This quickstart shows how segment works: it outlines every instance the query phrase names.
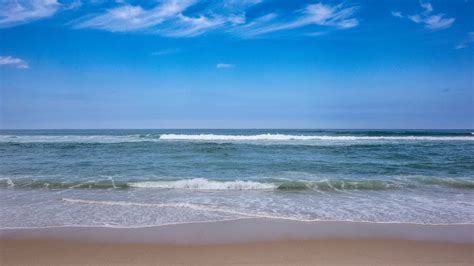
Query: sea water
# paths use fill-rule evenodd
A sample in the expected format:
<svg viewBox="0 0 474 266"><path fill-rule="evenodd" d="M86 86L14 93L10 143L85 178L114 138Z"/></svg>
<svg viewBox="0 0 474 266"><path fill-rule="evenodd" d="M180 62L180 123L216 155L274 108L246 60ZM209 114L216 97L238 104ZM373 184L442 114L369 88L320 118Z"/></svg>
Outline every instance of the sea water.
<svg viewBox="0 0 474 266"><path fill-rule="evenodd" d="M448 224L474 224L474 134L468 130L194 130L0 130L0 228L36 228L60 226L86 226L139 227L260 217L301 221L359 221L387 223Z"/></svg>

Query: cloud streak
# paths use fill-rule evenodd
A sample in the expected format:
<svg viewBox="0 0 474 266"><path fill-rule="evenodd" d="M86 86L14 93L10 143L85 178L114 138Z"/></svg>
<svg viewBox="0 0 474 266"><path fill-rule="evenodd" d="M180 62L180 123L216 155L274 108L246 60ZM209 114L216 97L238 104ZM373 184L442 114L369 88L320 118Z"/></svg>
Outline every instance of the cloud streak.
<svg viewBox="0 0 474 266"><path fill-rule="evenodd" d="M17 58L10 56L0 56L0 66L9 66L14 67L20 69L28 69L29 67L28 63L24 60L19 58Z"/></svg>
<svg viewBox="0 0 474 266"><path fill-rule="evenodd" d="M155 52L152 53L153 56L164 56L168 55L175 54L182 52L182 50L178 48L169 48L171 49L166 49Z"/></svg>
<svg viewBox="0 0 474 266"><path fill-rule="evenodd" d="M75 26L75 28L92 28L115 32L126 32L146 29L163 23L165 21L174 18L195 2L194 0L175 0L164 2L151 9L145 9L140 6L128 5L128 4L107 10L105 13L87 17L79 21Z"/></svg>
<svg viewBox="0 0 474 266"><path fill-rule="evenodd" d="M216 66L217 69L226 69L233 68L234 66L234 65L226 63L218 63Z"/></svg>
<svg viewBox="0 0 474 266"><path fill-rule="evenodd" d="M253 24L249 27L245 27L245 31L242 31L242 34L248 36L265 34L278 31L300 28L312 25L335 28L338 29L347 29L355 27L359 24L359 20L353 16L358 8L354 6L350 7L346 7L341 4L332 6L319 3L306 6L303 10L299 10L295 19L283 22L274 22L278 15L272 13L261 17Z"/></svg>
<svg viewBox="0 0 474 266"><path fill-rule="evenodd" d="M230 0L212 2L202 7L202 3L195 0L173 0L163 2L153 7L146 8L139 5L122 4L117 7L106 10L101 13L85 16L72 23L75 29L95 29L116 32L145 32L170 37L193 37L212 32L218 32L248 37L272 33L272 32L289 30L306 27L314 26L337 29L347 29L355 27L359 24L359 20L354 16L358 7L352 6L348 7L342 4L330 5L319 3L307 5L297 10L285 10L286 14L280 14L270 12L257 17L251 17L247 16L248 9L263 2L259 0L236 1Z"/></svg>
<svg viewBox="0 0 474 266"><path fill-rule="evenodd" d="M431 3L425 2L420 1L420 5L423 10L422 12L413 15L409 15L405 16L400 12L396 11L391 12L392 16L400 18L406 18L415 23L424 25L424 27L430 30L439 30L446 29L452 26L455 21L455 18L448 18L444 16L446 15L442 13L436 14L432 14L434 9Z"/></svg>
<svg viewBox="0 0 474 266"><path fill-rule="evenodd" d="M473 42L474 44L474 32L468 32L467 34L467 38L463 41L457 44L454 48L457 49L463 49L469 47Z"/></svg>
<svg viewBox="0 0 474 266"><path fill-rule="evenodd" d="M302 4L292 9L269 9L263 14L249 12L252 8L265 2L264 0L233 0L211 1L187 0L165 0L149 2L111 1L106 4L103 2L95 3L78 0L63 1L57 0L0 0L0 28L11 27L50 17L61 11L74 12L79 9L87 11L66 24L75 29L92 29L113 32L139 32L177 38L192 37L214 32L234 35L240 37L251 37L298 29L303 29L299 34L309 36L317 36L313 32L322 32L328 29L344 30L358 26L359 20L355 16L358 7L344 4L325 4L321 3ZM94 5L95 13L83 7Z"/></svg>
<svg viewBox="0 0 474 266"><path fill-rule="evenodd" d="M22 1L2 0L0 3L1 6L0 11L0 28L4 28L11 27L27 23L44 18L46 18L54 15L61 6L62 5L56 1L58 0L26 0Z"/></svg>

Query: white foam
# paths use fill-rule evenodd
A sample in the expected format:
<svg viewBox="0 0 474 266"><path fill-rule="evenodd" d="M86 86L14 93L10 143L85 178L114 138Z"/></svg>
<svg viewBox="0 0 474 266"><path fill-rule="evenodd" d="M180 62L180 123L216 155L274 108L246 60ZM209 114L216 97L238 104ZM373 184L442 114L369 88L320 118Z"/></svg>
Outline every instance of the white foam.
<svg viewBox="0 0 474 266"><path fill-rule="evenodd" d="M7 177L8 178L0 178L0 181L4 181L2 180L6 181L6 184L11 187L15 186L14 181L13 183L12 179Z"/></svg>
<svg viewBox="0 0 474 266"><path fill-rule="evenodd" d="M474 136L339 136L317 135L298 135L276 134L240 135L193 134L162 134L161 136L155 135L138 135L133 135L0 135L0 142L15 143L118 143L141 142L151 142L168 141L172 140L177 141L214 141L218 142L231 141L250 141L285 142L289 141L340 142L375 141L474 141Z"/></svg>
<svg viewBox="0 0 474 266"><path fill-rule="evenodd" d="M314 219L310 219L301 217L283 216L265 212L254 212L235 210L228 208L225 209L211 206L201 205L183 202L171 203L143 203L123 201L108 201L88 200L68 198L61 198L62 201L71 203L86 204L99 205L118 206L137 207L160 208L171 208L188 209L196 211L213 212L232 214L240 217L229 219L225 219L220 221L228 220L232 220L246 218L258 218L273 219L294 221L303 222L315 222L319 221L334 222L355 222L377 224L405 224L428 225L448 225L444 223L439 223L409 222L400 220L388 221L376 221L360 219L343 218L341 219L322 219L318 218ZM472 225L472 223L449 223L449 225ZM186 223L194 223L192 222L183 222ZM145 227L143 226L135 226L138 227Z"/></svg>
<svg viewBox="0 0 474 266"><path fill-rule="evenodd" d="M277 185L270 183L264 183L249 181L226 181L222 182L216 181L212 181L202 178L195 178L193 179L189 179L173 181L158 181L136 182L128 183L129 187L142 188L151 188L174 189L179 189L202 190L270 190L277 189Z"/></svg>
<svg viewBox="0 0 474 266"><path fill-rule="evenodd" d="M146 140L141 138L137 135L124 135L120 136L116 135L0 135L0 142L19 143L112 143L135 142L141 142ZM153 141L153 139L149 139L145 141Z"/></svg>
<svg viewBox="0 0 474 266"><path fill-rule="evenodd" d="M226 209L194 204L181 202L177 203L139 203L135 202L115 201L105 201L87 200L67 198L61 198L62 201L73 203L88 204L102 205L117 206L133 206L140 207L163 208L183 208L198 211L213 212L217 212L231 214L243 217L278 219L289 220L310 222L311 221L319 221L319 219L302 219L291 217L281 216L265 213L256 213L244 212L236 210Z"/></svg>
<svg viewBox="0 0 474 266"><path fill-rule="evenodd" d="M160 140L178 140L201 141L307 141L311 140L320 141L362 141L385 140L410 140L414 141L421 140L439 141L462 140L474 140L474 137L466 136L337 136L315 135L297 135L275 134L242 135L226 135L204 134L196 134L192 135L182 134L164 134L160 136Z"/></svg>

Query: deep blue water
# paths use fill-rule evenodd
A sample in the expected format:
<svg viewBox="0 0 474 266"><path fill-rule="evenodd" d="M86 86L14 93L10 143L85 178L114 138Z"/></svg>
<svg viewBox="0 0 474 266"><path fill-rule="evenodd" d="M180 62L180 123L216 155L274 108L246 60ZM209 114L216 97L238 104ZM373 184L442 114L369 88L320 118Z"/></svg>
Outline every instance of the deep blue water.
<svg viewBox="0 0 474 266"><path fill-rule="evenodd" d="M474 223L474 134L469 130L223 130L3 130L0 133L0 226L4 228L58 226L72 225L133 227L185 222L209 221L250 217L264 217L303 220L347 220L381 222L402 222L438 224Z"/></svg>

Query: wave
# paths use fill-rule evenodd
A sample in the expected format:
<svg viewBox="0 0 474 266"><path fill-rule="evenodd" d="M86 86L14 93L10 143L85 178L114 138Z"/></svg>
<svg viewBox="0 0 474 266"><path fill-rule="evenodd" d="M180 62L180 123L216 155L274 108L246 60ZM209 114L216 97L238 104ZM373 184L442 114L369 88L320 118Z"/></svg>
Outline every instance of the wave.
<svg viewBox="0 0 474 266"><path fill-rule="evenodd" d="M398 135L386 136L345 135L299 135L277 134L238 135L197 134L135 134L133 135L0 135L0 143L91 143L106 143L104 144L122 143L153 142L168 141L191 141L214 142L286 142L290 141L297 142L306 142L311 141L316 143L321 142L353 142L376 141L474 141L474 136L470 135L454 136L430 136L410 135L396 136Z"/></svg>
<svg viewBox="0 0 474 266"><path fill-rule="evenodd" d="M37 188L52 189L123 189L130 188L126 182L118 182L111 179L102 180L98 181L70 181L60 182L53 180L46 179L24 178L0 178L0 187L19 188L26 188L33 189Z"/></svg>
<svg viewBox="0 0 474 266"><path fill-rule="evenodd" d="M68 203L79 204L95 205L135 207L160 208L165 208L188 209L196 211L213 212L229 214L239 216L234 218L221 219L220 221L254 218L274 219L304 222L316 222L320 221L333 222L352 222L386 224L405 224L428 225L470 225L473 223L444 223L422 222L396 220L384 221L377 221L365 219L361 219L346 217L338 219L310 218L302 217L298 215L294 216L280 215L277 213L263 211L249 210L242 210L229 208L225 208L204 204L198 204L186 202L154 203L135 202L127 201L113 201L93 200L89 200L73 198L60 198L60 200ZM194 222L183 222L186 223L196 223ZM213 221L205 221L209 223ZM174 225L178 223L170 223ZM167 226L171 224L163 224ZM145 226L137 226L140 227L147 227Z"/></svg>
<svg viewBox="0 0 474 266"><path fill-rule="evenodd" d="M153 141L153 139L146 139L141 137L141 135L0 135L0 142L7 143L123 143L134 142ZM155 141L159 140L157 138Z"/></svg>
<svg viewBox="0 0 474 266"><path fill-rule="evenodd" d="M152 181L129 183L127 184L131 187L140 188L154 188L169 189L173 188L178 189L205 190L271 190L279 188L276 184L268 183L263 183L251 181L213 181L202 178L195 178L193 179L189 179L174 181Z"/></svg>
<svg viewBox="0 0 474 266"><path fill-rule="evenodd" d="M474 140L474 137L466 136L340 136L318 135L297 135L275 134L242 135L226 135L204 134L196 134L192 135L182 134L164 134L159 138L162 140L177 140L200 141L312 141L310 140L319 141L362 141L385 140L407 140L415 141L420 140L439 141L462 140Z"/></svg>
<svg viewBox="0 0 474 266"><path fill-rule="evenodd" d="M239 218L264 218L268 219L291 220L295 221L308 222L321 221L321 219L308 219L293 217L286 216L282 216L264 212L259 212L253 213L246 211L233 210L229 208L221 208L212 206L195 204L186 202L168 203L146 203L123 201L109 201L91 200L87 200L71 198L61 198L60 200L71 203L88 204L97 205L120 206L148 207L153 208L168 208L189 209L197 211L213 212L224 213L233 215L242 216Z"/></svg>
<svg viewBox="0 0 474 266"><path fill-rule="evenodd" d="M21 178L16 179L10 178L0 178L0 187L7 188L33 188L56 189L175 189L203 191L244 190L279 191L299 191L304 190L327 191L345 191L350 190L357 191L377 191L410 188L415 188L427 186L437 186L461 189L474 189L474 180L463 178L447 178L420 176L414 176L412 177L403 177L384 180L372 179L365 179L357 180L332 178L334 179L308 180L291 180L275 179L245 180L225 181L211 180L203 178L197 178L177 180L137 181L131 182L115 181L112 179L97 181L73 182L60 182L48 180L44 180Z"/></svg>

